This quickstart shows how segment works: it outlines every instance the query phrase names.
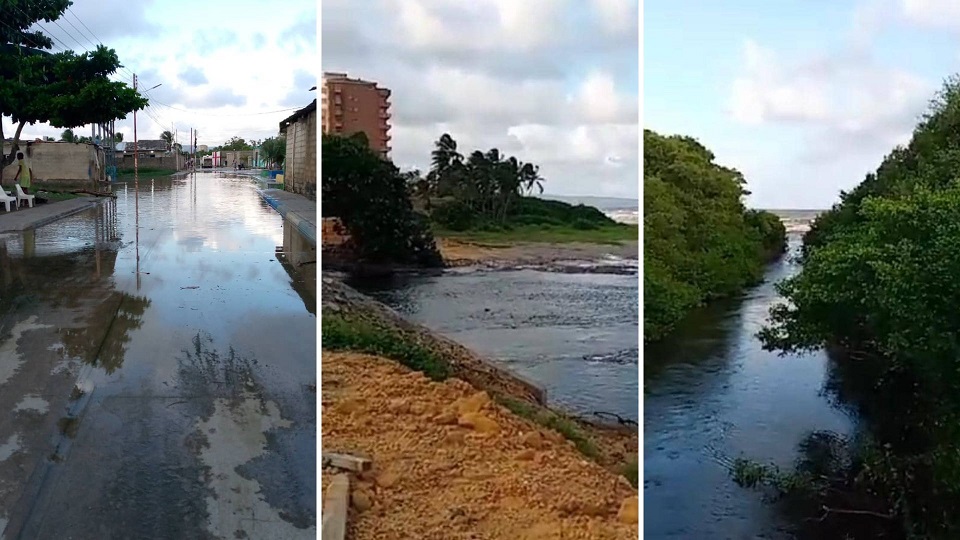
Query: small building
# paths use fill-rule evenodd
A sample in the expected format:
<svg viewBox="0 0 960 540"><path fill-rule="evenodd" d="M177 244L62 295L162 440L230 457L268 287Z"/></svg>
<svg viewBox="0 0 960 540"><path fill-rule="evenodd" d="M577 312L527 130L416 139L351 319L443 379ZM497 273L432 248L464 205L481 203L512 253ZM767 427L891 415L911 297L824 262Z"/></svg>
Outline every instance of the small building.
<svg viewBox="0 0 960 540"><path fill-rule="evenodd" d="M313 100L311 104L299 110L289 117L280 122L280 133L286 138L286 154L284 168L284 189L304 196L311 200L316 201L317 167L317 157L316 153L317 143L317 101Z"/></svg>
<svg viewBox="0 0 960 540"><path fill-rule="evenodd" d="M34 187L64 185L68 186L83 185L105 181L105 157L103 149L91 143L79 143L36 140L32 141L20 141L19 146L33 172L32 183ZM4 186L10 186L17 171L17 162L2 169L2 181ZM8 155L13 145L13 140L5 140L2 145L3 154Z"/></svg>
<svg viewBox="0 0 960 540"><path fill-rule="evenodd" d="M173 150L169 150L166 141L160 140L141 140L136 142L138 166L146 168L181 170L185 165L185 157ZM117 168L123 170L134 169L134 142L128 142L117 143Z"/></svg>

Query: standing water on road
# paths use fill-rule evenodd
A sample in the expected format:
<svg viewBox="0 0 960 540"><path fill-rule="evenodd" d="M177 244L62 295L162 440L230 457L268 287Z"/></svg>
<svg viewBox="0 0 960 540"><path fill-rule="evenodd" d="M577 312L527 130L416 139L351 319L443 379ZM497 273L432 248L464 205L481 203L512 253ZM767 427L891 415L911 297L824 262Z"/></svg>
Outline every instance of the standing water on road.
<svg viewBox="0 0 960 540"><path fill-rule="evenodd" d="M550 404L598 420L611 420L608 414L598 418L594 413L611 413L636 422L638 407L638 282L636 274L560 273L528 269L496 271L450 271L438 276L410 276L385 283L352 283L357 287L417 322L487 356L546 389Z"/></svg>
<svg viewBox="0 0 960 540"><path fill-rule="evenodd" d="M790 233L788 255L768 269L764 283L746 293L742 298L713 305L692 315L668 339L645 348L644 447L644 538L656 539L723 538L791 538L792 524L756 492L737 486L729 475L729 464L738 456L773 463L789 471L799 456L799 445L812 431L831 431L842 435L851 433L856 420L832 405L823 392L831 364L825 353L784 357L763 350L756 335L766 322L769 308L780 300L773 285L799 271L800 234Z"/></svg>
<svg viewBox="0 0 960 540"><path fill-rule="evenodd" d="M88 211L31 231L0 237L0 447L0 508L0 538L315 538L316 427L315 248L305 244L259 196L249 178L221 173L202 173L176 179L140 179L138 198L133 183L114 185L117 198Z"/></svg>

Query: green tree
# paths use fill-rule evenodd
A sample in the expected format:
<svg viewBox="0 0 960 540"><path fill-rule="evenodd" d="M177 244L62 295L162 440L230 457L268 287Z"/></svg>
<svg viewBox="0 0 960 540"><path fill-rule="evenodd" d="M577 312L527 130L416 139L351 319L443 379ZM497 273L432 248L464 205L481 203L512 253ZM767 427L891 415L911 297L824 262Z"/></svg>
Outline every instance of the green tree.
<svg viewBox="0 0 960 540"><path fill-rule="evenodd" d="M281 136L282 137L269 138L262 141L260 145L260 153L267 162L276 162L281 168L285 160L286 144L286 138Z"/></svg>
<svg viewBox="0 0 960 540"><path fill-rule="evenodd" d="M122 132L117 132L115 133L114 134L114 138L116 142L123 142L123 136Z"/></svg>
<svg viewBox="0 0 960 540"><path fill-rule="evenodd" d="M712 153L692 138L679 136L666 137L645 129L644 141L644 337L648 342L663 337L692 309L706 302L736 294L761 278L765 262L781 253L785 247L785 229L777 217L764 212L748 211L743 204L745 179L738 171L716 164Z"/></svg>
<svg viewBox="0 0 960 540"><path fill-rule="evenodd" d="M5 0L4 4L17 9L4 9L0 29L0 117L9 116L16 127L10 154L2 156L2 165L7 165L14 160L23 127L28 123L46 122L55 127L69 128L123 118L130 112L144 108L148 101L124 83L110 81L108 77L121 66L115 50L100 46L92 51L80 54L69 51L50 53L54 42L41 32L28 30L40 21L54 21L61 17L72 2L68 0ZM5 139L0 121L0 140Z"/></svg>
<svg viewBox="0 0 960 540"><path fill-rule="evenodd" d="M425 216L414 211L406 180L392 163L382 159L370 149L365 136L345 137L322 135L323 176L321 185L324 216L338 218L349 238L349 244L357 256L363 261L374 263L388 263L424 266L442 266L442 261Z"/></svg>
<svg viewBox="0 0 960 540"><path fill-rule="evenodd" d="M431 157L431 168L417 191L418 196L456 198L459 213L465 210L479 215L481 221L489 221L502 225L507 222L511 207L523 193L532 193L535 188L543 192L543 180L536 165L522 162L513 156L504 156L496 147L485 152L476 149L465 158L459 151L457 142L446 132L435 142Z"/></svg>
<svg viewBox="0 0 960 540"><path fill-rule="evenodd" d="M873 444L853 450L852 465L843 488L850 492L849 498L890 510L908 538L959 538L960 534L960 412L960 248L960 138L960 78L948 79L915 129L909 144L895 148L855 189L842 193L838 204L818 218L804 240L803 271L777 286L786 301L771 308L769 325L759 334L765 347L786 353L826 348L837 353L842 369L857 368L859 386L870 390L855 395L852 405L869 413L864 436Z"/></svg>
<svg viewBox="0 0 960 540"><path fill-rule="evenodd" d="M71 129L66 129L61 133L60 140L64 142L78 142L78 138Z"/></svg>
<svg viewBox="0 0 960 540"><path fill-rule="evenodd" d="M221 146L221 149L227 151L234 151L249 150L253 148L243 139L237 136L233 136L225 144Z"/></svg>

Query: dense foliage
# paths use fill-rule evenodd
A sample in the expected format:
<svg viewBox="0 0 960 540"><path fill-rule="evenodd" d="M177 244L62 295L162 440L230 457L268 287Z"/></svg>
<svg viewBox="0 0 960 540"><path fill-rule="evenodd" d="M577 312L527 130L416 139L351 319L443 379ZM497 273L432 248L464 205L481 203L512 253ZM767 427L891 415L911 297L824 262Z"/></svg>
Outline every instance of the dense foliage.
<svg viewBox="0 0 960 540"><path fill-rule="evenodd" d="M458 151L457 142L448 134L442 134L431 154L431 168L428 174L422 178L417 172L409 176L408 181L413 185L415 193L429 204L432 197L449 197L455 200L454 206L457 213L466 211L472 220L505 224L511 206L523 193L531 193L535 187L542 193L543 188L538 166L522 162L515 157L502 155L496 147L485 152L476 150L466 157Z"/></svg>
<svg viewBox="0 0 960 540"><path fill-rule="evenodd" d="M765 262L785 250L785 228L777 217L767 212L745 210L743 202L745 180L738 171L717 165L711 152L691 138L676 136L666 137L645 129L644 138L644 338L648 341L661 338L693 308L710 300L735 294L761 278Z"/></svg>
<svg viewBox="0 0 960 540"><path fill-rule="evenodd" d="M817 221L805 240L804 271L778 286L788 302L772 309L770 326L761 333L765 346L783 351L809 350L834 345L846 352L847 361L864 366L858 370L866 391L857 395L856 405L869 413L870 435L880 450L859 457L855 478L846 488L869 494L899 518L907 535L917 538L960 538L960 308L960 81L949 80L915 130L908 146L895 148L876 170Z"/></svg>
<svg viewBox="0 0 960 540"><path fill-rule="evenodd" d="M543 181L537 165L523 162L512 156L504 156L496 147L485 152L476 149L466 157L459 152L457 142L448 134L444 134L435 142L431 157L431 170L424 176L418 171L409 171L405 175L417 202L429 212L433 223L446 232L481 231L489 232L516 231L544 232L552 230L581 231L593 231L601 229L619 229L624 238L635 237L635 228L617 223L596 208L533 197L534 193L543 194Z"/></svg>
<svg viewBox="0 0 960 540"><path fill-rule="evenodd" d="M442 266L442 261L425 216L414 211L405 179L391 162L382 159L370 149L365 136L361 133L350 137L323 135L322 143L323 176L321 185L324 217L336 217L346 230L350 247L363 262L409 264L424 266Z"/></svg>
<svg viewBox="0 0 960 540"><path fill-rule="evenodd" d="M111 81L108 77L121 67L116 52L101 45L91 51L80 54L69 51L50 53L54 42L42 32L28 30L40 21L54 21L61 17L73 2L66 0L3 0L3 23L0 27L0 117L8 116L17 127L11 152L0 159L0 164L6 165L13 162L23 127L27 124L46 122L55 127L68 128L125 118L128 113L145 108L148 100L123 83ZM5 139L0 121L0 140Z"/></svg>
<svg viewBox="0 0 960 540"><path fill-rule="evenodd" d="M285 136L266 138L260 145L260 152L262 157L269 163L276 163L281 167L285 160L286 144Z"/></svg>

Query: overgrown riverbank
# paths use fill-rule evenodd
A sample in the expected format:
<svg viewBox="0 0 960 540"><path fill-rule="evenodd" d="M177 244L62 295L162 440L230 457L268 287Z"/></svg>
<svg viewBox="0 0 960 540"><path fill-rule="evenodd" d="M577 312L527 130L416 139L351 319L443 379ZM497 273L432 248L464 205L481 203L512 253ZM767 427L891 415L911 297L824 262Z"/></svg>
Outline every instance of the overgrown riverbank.
<svg viewBox="0 0 960 540"><path fill-rule="evenodd" d="M644 143L644 341L654 341L663 337L694 308L714 300L735 295L760 280L766 264L780 256L786 250L786 230L778 217L766 211L747 210L741 201L747 193L745 187L746 181L738 171L716 164L712 153L692 138L679 136L666 137L645 129Z"/></svg>
<svg viewBox="0 0 960 540"><path fill-rule="evenodd" d="M870 521L889 537L948 539L960 537L960 341L960 249L960 186L955 178L960 164L960 83L956 78L947 82L905 147L897 147L852 191L842 194L840 203L817 219L805 239L804 270L778 287L787 302L772 309L770 326L760 334L767 348L787 352L831 348L845 379L837 394L841 402L860 411L866 420L857 440L840 441L831 452L836 473L812 492L815 505L830 507L827 499L841 494L848 503L833 516L856 516ZM833 529L854 538L876 538L871 531L837 518ZM793 482L805 473L802 469L774 478Z"/></svg>

